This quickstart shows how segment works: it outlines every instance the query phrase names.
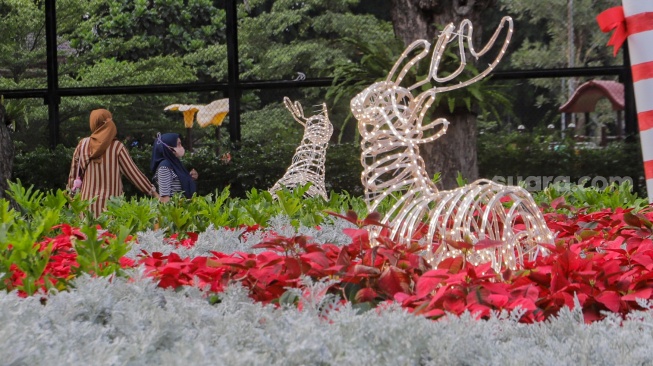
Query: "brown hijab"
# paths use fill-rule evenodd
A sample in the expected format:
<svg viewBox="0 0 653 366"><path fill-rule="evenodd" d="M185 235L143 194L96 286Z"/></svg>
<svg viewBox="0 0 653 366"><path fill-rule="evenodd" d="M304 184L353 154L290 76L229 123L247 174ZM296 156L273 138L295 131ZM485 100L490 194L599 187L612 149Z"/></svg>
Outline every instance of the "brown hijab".
<svg viewBox="0 0 653 366"><path fill-rule="evenodd" d="M90 117L90 129L92 133L90 137L89 147L91 153L90 158L91 160L96 159L95 162L100 163L99 159L104 153L116 136L117 130L112 118L112 114L106 109L96 109L91 112Z"/></svg>

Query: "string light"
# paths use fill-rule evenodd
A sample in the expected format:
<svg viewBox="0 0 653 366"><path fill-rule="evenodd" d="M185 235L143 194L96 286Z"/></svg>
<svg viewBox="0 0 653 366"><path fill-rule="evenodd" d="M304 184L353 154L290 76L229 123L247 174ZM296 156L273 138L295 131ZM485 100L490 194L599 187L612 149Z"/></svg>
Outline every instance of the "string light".
<svg viewBox="0 0 653 366"><path fill-rule="evenodd" d="M351 100L351 110L358 122L358 129L362 137L361 162L364 168L361 177L365 192L365 199L369 212L374 211L386 197L393 195L399 198L381 221L389 226L392 239L407 244L419 233L423 225L429 224L427 234L421 239L428 244L424 255L428 262L435 265L445 258L464 256L466 262L477 264L491 262L493 268L498 271L503 267L514 269L523 262L524 254L531 259L547 250L539 243L553 243L553 236L547 227L541 213L528 192L521 187L500 185L488 180L482 179L450 191L439 191L426 172L424 160L419 153L419 145L433 141L446 133L449 122L441 117L424 125L423 119L438 93L465 87L480 80L489 74L504 55L512 35L513 20L505 16L486 45L478 53L473 46L473 29L470 20L464 20L456 31L454 24L448 24L440 34L434 48L427 77L406 88L400 84L410 69L429 54L431 45L427 40L417 40L409 45L394 65L385 81L374 83ZM486 69L470 79L448 86L435 86L414 96L413 92L430 82L441 83L453 80L461 74L466 64L464 41L470 54L477 59L490 51L507 24L508 30L503 45L495 59ZM447 45L457 39L461 64L452 74L442 77L438 76L438 69ZM475 250L474 245L485 238L502 244L491 248ZM456 241L472 244L472 249L463 251L456 248ZM374 228L370 230L370 238L374 246L381 229ZM514 224L518 221L524 224L525 230L517 232ZM422 50L406 63L408 56L418 49Z"/></svg>
<svg viewBox="0 0 653 366"><path fill-rule="evenodd" d="M284 97L284 104L297 122L304 126L304 134L301 143L296 149L291 164L282 178L269 190L272 194L284 187L291 189L311 183L305 195L311 197L319 195L328 201L325 185L325 159L329 141L333 133L333 127L328 117L326 105L322 104L318 114L306 118L300 102L293 103L289 98Z"/></svg>

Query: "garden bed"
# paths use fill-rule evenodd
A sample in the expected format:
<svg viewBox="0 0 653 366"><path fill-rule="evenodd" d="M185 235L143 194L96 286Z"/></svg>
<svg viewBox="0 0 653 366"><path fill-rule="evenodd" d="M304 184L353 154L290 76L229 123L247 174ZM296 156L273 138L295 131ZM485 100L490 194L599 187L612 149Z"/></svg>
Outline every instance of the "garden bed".
<svg viewBox="0 0 653 366"><path fill-rule="evenodd" d="M365 227L378 224L378 215L361 215L359 201L333 196L330 203L299 199L300 193L282 192L278 201L263 192L251 191L247 201L228 201L228 193L162 205L150 200L110 202L107 214L94 221L80 216L84 203L58 193L39 194L14 185L12 193L22 211L11 210L6 201L0 201L4 213L0 218L2 287L0 294L0 333L7 341L0 356L12 365L83 362L95 364L375 364L647 364L650 360L653 295L653 210L638 199L625 199L620 190L595 194L588 190L565 196L548 190L548 200L540 202L547 224L556 236L555 244L545 246L549 253L512 270L493 271L488 264L474 266L459 259L448 259L434 266L425 261L420 238L407 247L382 238L377 246L371 247ZM575 208L570 203L578 195L595 200L594 207Z"/></svg>

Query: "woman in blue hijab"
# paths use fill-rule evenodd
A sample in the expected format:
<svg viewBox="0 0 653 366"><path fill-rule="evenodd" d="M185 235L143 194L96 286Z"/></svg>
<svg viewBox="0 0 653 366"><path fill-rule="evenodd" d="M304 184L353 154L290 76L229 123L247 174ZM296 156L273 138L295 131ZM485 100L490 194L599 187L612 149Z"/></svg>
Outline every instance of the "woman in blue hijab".
<svg viewBox="0 0 653 366"><path fill-rule="evenodd" d="M184 155L185 150L181 143L181 138L179 134L173 133L167 133L165 134L158 134L153 146L153 150L151 164L150 168L154 174L154 181L158 189L160 200L162 202L168 202L171 196L178 192L182 192L186 198L191 198L196 191L195 181L198 175L194 168L189 172L182 164L179 159Z"/></svg>

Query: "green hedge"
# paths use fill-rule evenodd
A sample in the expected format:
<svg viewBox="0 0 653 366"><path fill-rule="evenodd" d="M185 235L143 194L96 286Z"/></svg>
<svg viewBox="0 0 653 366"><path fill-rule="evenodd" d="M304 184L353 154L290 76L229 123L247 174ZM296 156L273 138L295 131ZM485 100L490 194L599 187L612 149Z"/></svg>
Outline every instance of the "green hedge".
<svg viewBox="0 0 653 366"><path fill-rule="evenodd" d="M483 135L479 137L478 153L479 175L489 179L497 176L507 179L511 176L515 185L520 176L523 180L529 177L568 177L571 183L579 183L580 178L587 177L591 179L602 177L608 180L612 177L628 177L632 178L635 190L644 197L646 188L643 182L643 165L640 144L634 143L614 142L602 148L583 148L571 141L551 141L540 136L527 134L515 135Z"/></svg>
<svg viewBox="0 0 653 366"><path fill-rule="evenodd" d="M518 135L497 136L481 135L479 139L478 158L480 176L491 179L496 176L513 178L513 184L517 184L517 179L532 176L569 177L574 184L582 177L632 177L635 188L640 195L645 195L645 186L639 179L643 175L641 151L638 143L614 143L600 149L581 149L560 147L556 150L550 148L550 144L535 137ZM296 145L287 143L260 144L244 141L239 150L231 150L232 160L228 165L220 161L212 149L201 147L183 157L187 167L196 169L199 173L198 192L203 195L228 186L233 196L244 197L251 188L266 189L272 186L284 173L291 161ZM19 178L26 186L32 184L40 190L63 188L67 179L73 148L58 146L53 150L41 147L31 152L17 154L14 164L13 179ZM352 143L331 145L327 151L326 172L326 189L338 192L345 191L354 196L362 195L363 191L360 181L361 168L359 147ZM130 149L131 156L146 176L151 177L149 169L151 149L146 146L142 149ZM138 192L125 178L125 193L130 196Z"/></svg>
<svg viewBox="0 0 653 366"><path fill-rule="evenodd" d="M12 176L12 180L20 179L20 180L26 188L33 184L36 189L43 191L54 189L64 188L67 182L69 172L74 148L68 148L61 145L59 145L53 150L40 146L29 152L24 152L18 151L14 161Z"/></svg>
<svg viewBox="0 0 653 366"><path fill-rule="evenodd" d="M186 167L195 169L199 172L198 193L204 195L230 186L230 191L234 197L244 197L251 188L266 189L272 187L277 180L282 177L291 161L296 145L285 143L258 144L244 141L239 149L230 151L232 158L230 163L226 164L221 161L212 149L203 147L185 155L183 160ZM44 191L52 189L64 188L67 180L74 148L67 148L60 145L53 150L40 147L31 152L16 154L12 179L20 179L26 187L33 184L37 189ZM326 171L326 181L327 189L339 192L345 191L354 196L363 194L360 179L359 148L352 143L330 146L327 152ZM130 154L135 163L147 177L153 176L150 171L151 147L131 148ZM132 196L138 192L127 179L123 179L126 196Z"/></svg>

